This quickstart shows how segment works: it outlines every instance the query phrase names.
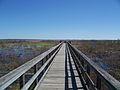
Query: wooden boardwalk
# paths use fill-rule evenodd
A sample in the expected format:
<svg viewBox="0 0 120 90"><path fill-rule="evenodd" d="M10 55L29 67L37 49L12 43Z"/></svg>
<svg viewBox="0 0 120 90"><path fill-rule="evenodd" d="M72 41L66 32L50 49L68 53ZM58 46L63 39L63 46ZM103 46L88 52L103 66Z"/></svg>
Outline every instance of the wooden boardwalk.
<svg viewBox="0 0 120 90"><path fill-rule="evenodd" d="M65 59L66 56L65 51L66 48L64 47L66 47L65 44L63 44L57 55L55 57L50 68L47 73L43 79L39 84L39 86L37 86L35 90L84 90L80 88L82 88L82 85L79 79L77 72L75 68L74 62L69 59L68 57ZM67 67L65 64L65 60L66 61ZM79 88L76 87L78 86Z"/></svg>
<svg viewBox="0 0 120 90"><path fill-rule="evenodd" d="M83 53L73 46L68 42L62 42L57 45L51 48L45 52L29 61L0 78L0 90L11 90L10 88L13 86L15 81L19 83L20 84L18 84L21 90L104 90L120 90L120 82L113 77L111 75L101 68ZM34 71L34 73L32 77L28 80L26 75L28 72L29 71ZM91 74L94 73L95 75L95 79L91 78Z"/></svg>

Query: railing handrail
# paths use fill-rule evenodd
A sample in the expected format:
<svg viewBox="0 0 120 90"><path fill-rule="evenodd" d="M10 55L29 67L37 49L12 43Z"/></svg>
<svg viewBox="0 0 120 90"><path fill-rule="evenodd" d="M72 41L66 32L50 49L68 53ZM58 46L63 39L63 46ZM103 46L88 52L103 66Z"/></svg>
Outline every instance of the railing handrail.
<svg viewBox="0 0 120 90"><path fill-rule="evenodd" d="M30 69L39 62L43 59L50 53L61 45L62 43L59 44L51 48L45 52L38 56L29 61L15 69L11 71L7 74L0 78L0 90L2 90L9 86L11 84L15 81L22 75Z"/></svg>
<svg viewBox="0 0 120 90"><path fill-rule="evenodd" d="M28 90L31 85L39 75L45 68L55 56L59 50L59 49L55 51L55 52L44 64L32 77L23 87L21 90Z"/></svg>
<svg viewBox="0 0 120 90"><path fill-rule="evenodd" d="M75 47L73 46L68 42L67 42L75 51L79 53L80 57L81 55L83 59L84 57L85 62L92 68L93 68L93 71L94 69L97 74L98 75L102 78L101 79L107 84L108 88L109 86L115 89L116 90L120 90L120 82L117 80L107 72L103 69L100 67L94 62L84 54L79 50Z"/></svg>

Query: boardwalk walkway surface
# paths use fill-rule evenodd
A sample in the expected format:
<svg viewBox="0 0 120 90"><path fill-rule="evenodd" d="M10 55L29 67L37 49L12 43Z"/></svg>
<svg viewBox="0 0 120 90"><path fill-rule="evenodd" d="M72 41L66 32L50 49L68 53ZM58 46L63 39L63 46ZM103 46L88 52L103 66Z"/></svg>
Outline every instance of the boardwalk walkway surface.
<svg viewBox="0 0 120 90"><path fill-rule="evenodd" d="M40 84L36 89L37 90L66 90L64 89L68 90L84 90L82 89L81 89L81 85L82 87L80 80L78 79L80 78L76 76L79 74L77 74L74 63L73 61L70 61L68 57L65 59L66 55L65 57L65 48L66 50L65 46L66 48L65 44L63 44L57 55L55 57L51 66L43 80L42 80ZM65 60L66 60L68 61L66 62L67 66L66 66L65 65ZM77 88L77 84L80 88L79 89ZM68 68L64 68L66 67L67 67Z"/></svg>

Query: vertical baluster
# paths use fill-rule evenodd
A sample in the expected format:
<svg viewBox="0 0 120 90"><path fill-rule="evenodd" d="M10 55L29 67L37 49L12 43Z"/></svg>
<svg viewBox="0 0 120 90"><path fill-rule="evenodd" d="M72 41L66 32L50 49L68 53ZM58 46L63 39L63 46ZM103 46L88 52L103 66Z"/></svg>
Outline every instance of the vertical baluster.
<svg viewBox="0 0 120 90"><path fill-rule="evenodd" d="M97 76L97 79L96 86L98 90L101 90L101 80L99 76Z"/></svg>
<svg viewBox="0 0 120 90"><path fill-rule="evenodd" d="M86 88L87 83L86 81L86 77L85 73L86 75L85 70L85 63L83 58L81 57L80 56L80 60L83 67L84 68L80 70L82 70L82 74L83 78L85 80L84 84Z"/></svg>
<svg viewBox="0 0 120 90"><path fill-rule="evenodd" d="M49 58L49 55L47 55L45 59L46 62Z"/></svg>
<svg viewBox="0 0 120 90"><path fill-rule="evenodd" d="M50 58L50 54L48 54L47 57L48 60Z"/></svg>
<svg viewBox="0 0 120 90"><path fill-rule="evenodd" d="M42 67L44 63L44 59L42 59L41 61L41 65Z"/></svg>
<svg viewBox="0 0 120 90"><path fill-rule="evenodd" d="M25 75L24 73L21 77L20 75L19 82L20 88L22 88L25 84Z"/></svg>
<svg viewBox="0 0 120 90"><path fill-rule="evenodd" d="M37 63L34 67L34 75L38 70L38 66ZM35 81L35 84L39 83L38 82L38 76Z"/></svg>
<svg viewBox="0 0 120 90"><path fill-rule="evenodd" d="M44 63L44 59L41 62L42 67ZM44 72L44 70L41 73L42 76ZM45 59L47 60L46 58ZM47 56L46 56L47 57Z"/></svg>
<svg viewBox="0 0 120 90"><path fill-rule="evenodd" d="M90 68L88 64L87 67L87 73L90 77ZM90 84L88 78L86 81L86 83L88 87L88 89Z"/></svg>

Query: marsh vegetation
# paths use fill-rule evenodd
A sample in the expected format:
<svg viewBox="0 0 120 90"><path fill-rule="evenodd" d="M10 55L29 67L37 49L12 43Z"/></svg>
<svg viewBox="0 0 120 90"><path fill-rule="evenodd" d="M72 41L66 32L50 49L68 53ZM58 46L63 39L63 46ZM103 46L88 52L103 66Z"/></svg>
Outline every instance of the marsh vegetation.
<svg viewBox="0 0 120 90"><path fill-rule="evenodd" d="M74 41L71 41L71 43L81 51L84 53L102 68L105 70L118 80L120 81L120 40L78 40Z"/></svg>
<svg viewBox="0 0 120 90"><path fill-rule="evenodd" d="M55 41L51 41L47 40L49 41L45 40L47 41L41 40L0 40L0 76L2 76L14 69L21 65L30 60L36 56L47 50L51 47L57 44L59 42Z"/></svg>

